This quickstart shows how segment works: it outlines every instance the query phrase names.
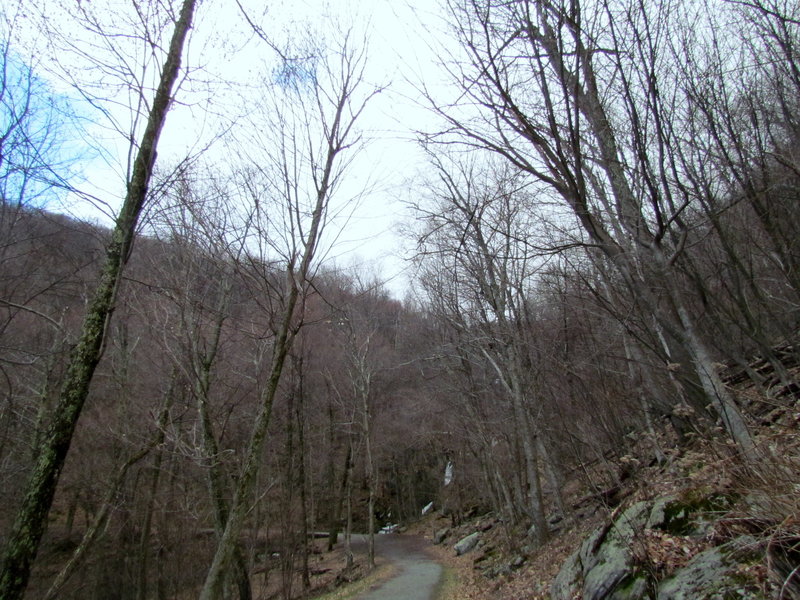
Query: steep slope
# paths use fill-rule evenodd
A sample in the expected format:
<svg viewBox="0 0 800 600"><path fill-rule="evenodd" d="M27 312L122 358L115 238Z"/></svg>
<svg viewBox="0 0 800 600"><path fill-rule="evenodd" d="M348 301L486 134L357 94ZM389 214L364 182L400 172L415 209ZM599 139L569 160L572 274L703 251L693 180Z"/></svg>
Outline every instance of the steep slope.
<svg viewBox="0 0 800 600"><path fill-rule="evenodd" d="M511 531L492 513L475 517L456 527L441 515L427 526L440 558L458 572L445 598L463 598L623 600L654 599L769 598L800 599L800 456L800 408L793 390L777 387L769 398L730 368L727 380L735 384L736 397L752 416L760 454L758 463L748 468L737 462L727 443L695 435L692 442L680 448L664 435L659 441L667 458L663 464L641 464L649 445L639 442L619 458L592 465L569 482L567 495L570 512L566 519L550 515L551 541L537 548L524 532ZM612 464L617 470L617 484L601 490L588 485ZM475 547L459 556L458 543L469 536L479 538ZM762 360L752 362L766 378L772 376Z"/></svg>

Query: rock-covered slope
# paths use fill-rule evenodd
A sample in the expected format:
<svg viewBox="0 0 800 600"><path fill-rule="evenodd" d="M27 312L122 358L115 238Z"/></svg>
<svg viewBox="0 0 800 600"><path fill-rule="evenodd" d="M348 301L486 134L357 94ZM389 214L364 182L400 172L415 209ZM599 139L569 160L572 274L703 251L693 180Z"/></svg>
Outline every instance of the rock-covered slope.
<svg viewBox="0 0 800 600"><path fill-rule="evenodd" d="M641 464L632 448L623 461L626 475L613 489L593 489L573 480L568 515L550 515L551 539L543 546L535 546L525 531L514 530L494 514L478 514L454 527L442 517L428 529L441 557L455 569L460 582L444 600L460 599L647 600L708 600L761 599L800 600L800 407L796 401L783 399L764 412L756 437L762 457L753 467L737 461L724 443L710 438L698 438L687 446L668 448L664 464Z"/></svg>
<svg viewBox="0 0 800 600"><path fill-rule="evenodd" d="M757 572L746 570L751 565L757 565L761 558L761 544L752 536L742 535L716 547L711 542L714 526L711 516L731 507L728 498L717 496L687 500L672 495L653 500L637 502L615 516L608 524L596 529L566 561L552 584L551 593L553 600L571 600L576 597L586 600L638 600L649 598L660 600L684 600L706 598L765 598ZM663 560L657 551L665 547L677 555L672 557L673 572L663 574Z"/></svg>

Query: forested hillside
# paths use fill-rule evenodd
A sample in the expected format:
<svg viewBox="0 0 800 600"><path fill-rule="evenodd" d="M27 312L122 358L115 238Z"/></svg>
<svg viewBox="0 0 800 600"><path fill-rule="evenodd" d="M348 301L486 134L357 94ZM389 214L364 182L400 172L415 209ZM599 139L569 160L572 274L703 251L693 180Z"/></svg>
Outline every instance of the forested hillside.
<svg viewBox="0 0 800 600"><path fill-rule="evenodd" d="M499 545L532 556L594 503L652 525L651 513L624 505L626 480L689 471L699 464L725 465L712 493L728 502L768 496L769 503L735 505L779 597L796 598L798 587L797 420L800 308L800 7L780 0L677 2L577 2L469 0L443 3L444 28L430 39L444 86L419 80L414 89L434 123L415 133L426 165L405 181L408 278L400 299L382 272L327 260L374 195L357 159L381 133L370 110L392 86L371 79L369 46L356 27L280 38L252 5L237 3L237 28L222 42L210 32L222 9L212 1L3 7L0 156L0 518L1 598L229 598L307 596L316 585L317 538L348 539L344 571L352 568L348 534L416 520L429 502L455 529L472 516L489 514ZM226 81L232 58L220 66L205 53L210 47L229 58L253 44L265 63L252 65L247 83ZM114 222L70 217L61 206L111 214ZM175 151L202 123L213 135ZM659 506L655 490L625 493ZM117 187L99 166L116 162ZM649 574L648 585L661 585L664 573Z"/></svg>
<svg viewBox="0 0 800 600"><path fill-rule="evenodd" d="M37 595L44 596L43 585L78 547L83 554L72 582L56 597L108 597L122 584L134 598L139 585L169 596L200 583L213 541L219 503L226 503L241 464L271 349L284 274L254 260L236 263L202 249L189 231L177 228L140 239L125 277L100 364L60 482L45 543ZM434 498L443 464L441 404L425 389L419 358L431 355L424 315L390 298L377 283L321 272L296 319L304 324L288 357L270 427L269 440L260 459L261 472L243 536L247 560L273 571L303 569L308 532L341 529L349 517L358 531L366 529L368 490L373 489L378 522L414 519L420 507ZM42 212L4 205L3 366L4 373L2 527L7 529L31 464L36 442L44 433L88 292L96 283L96 266L108 231ZM271 564L266 550L286 556L280 566ZM374 481L367 477L367 459L373 461ZM83 549L88 531L97 537Z"/></svg>

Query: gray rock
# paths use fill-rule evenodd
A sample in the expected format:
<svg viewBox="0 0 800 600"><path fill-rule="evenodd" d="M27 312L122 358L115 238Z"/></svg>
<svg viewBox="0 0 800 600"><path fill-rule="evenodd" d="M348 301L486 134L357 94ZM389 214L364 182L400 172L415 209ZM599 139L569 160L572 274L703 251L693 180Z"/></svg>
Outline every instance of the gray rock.
<svg viewBox="0 0 800 600"><path fill-rule="evenodd" d="M601 600L607 598L617 587L621 583L632 575L632 557L627 547L609 540L601 546L597 555L597 563L584 575L583 590L583 600Z"/></svg>
<svg viewBox="0 0 800 600"><path fill-rule="evenodd" d="M618 588L623 588L625 581L634 581L634 562L631 550L632 543L641 532L648 520L652 507L651 503L642 501L632 505L618 516L611 525L596 532L581 549L581 558L584 566L583 587L583 600L600 600L613 597ZM635 598L626 593L620 590L620 598ZM630 591L636 593L636 589Z"/></svg>
<svg viewBox="0 0 800 600"><path fill-rule="evenodd" d="M698 600L707 596L711 587L718 588L728 569L723 560L723 551L719 546L705 551L697 555L684 567L680 569L671 577L663 581L659 587L657 600Z"/></svg>
<svg viewBox="0 0 800 600"><path fill-rule="evenodd" d="M609 532L609 537L616 537L620 541L627 544L631 542L636 536L640 534L648 521L651 511L651 503L643 500L632 505L616 518Z"/></svg>
<svg viewBox="0 0 800 600"><path fill-rule="evenodd" d="M667 506L678 501L676 496L671 495L658 498L654 503L646 524L646 528L651 529L657 529L662 527L667 519L666 514Z"/></svg>
<svg viewBox="0 0 800 600"><path fill-rule="evenodd" d="M551 585L550 592L552 600L572 600L581 586L583 570L579 551L575 552L565 561Z"/></svg>
<svg viewBox="0 0 800 600"><path fill-rule="evenodd" d="M592 532L584 541L578 551L578 559L584 573L589 571L597 562L595 552L599 549L605 538L608 531L608 527L601 527Z"/></svg>
<svg viewBox="0 0 800 600"><path fill-rule="evenodd" d="M742 554L751 554L746 548L755 546L753 537L744 536L724 545L712 548L697 555L684 567L675 572L672 576L661 582L658 589L657 600L718 600L724 598L761 598L745 591L742 580L736 576L738 564Z"/></svg>
<svg viewBox="0 0 800 600"><path fill-rule="evenodd" d="M627 596L627 586L635 581L633 558L630 548L634 539L647 523L652 507L650 502L638 502L627 509L618 516L613 523L595 530L582 544L579 550L567 560L551 586L551 596L556 600L568 600L582 590L582 600L599 600L613 597L616 590L620 590L618 594L619 600L638 598L642 596L642 585L635 584Z"/></svg>
<svg viewBox="0 0 800 600"><path fill-rule="evenodd" d="M469 552L475 548L479 540L480 536L479 532L475 532L463 538L458 542L454 546L455 551L457 556L465 554Z"/></svg>
<svg viewBox="0 0 800 600"><path fill-rule="evenodd" d="M450 532L450 528L444 528L435 532L433 538L433 544L436 545L441 544Z"/></svg>
<svg viewBox="0 0 800 600"><path fill-rule="evenodd" d="M524 556L520 555L516 555L509 564L511 570L520 568L524 564L526 560Z"/></svg>
<svg viewBox="0 0 800 600"><path fill-rule="evenodd" d="M648 594L648 581L645 575L636 575L623 582L608 596L608 600L643 600L650 597Z"/></svg>
<svg viewBox="0 0 800 600"><path fill-rule="evenodd" d="M632 551L645 528L680 531L680 535L691 535L696 529L708 527L711 522L703 520L690 505L674 496L667 496L651 502L638 502L624 511L611 523L592 532L565 562L551 585L551 599L556 600L571 600L576 597L585 600L652 600L656 583L647 572L636 566ZM657 600L721 600L725 598L762 598L754 584L742 581L736 570L741 561L758 559L753 550L758 544L751 538L740 538L727 544L698 554L684 567L658 585Z"/></svg>

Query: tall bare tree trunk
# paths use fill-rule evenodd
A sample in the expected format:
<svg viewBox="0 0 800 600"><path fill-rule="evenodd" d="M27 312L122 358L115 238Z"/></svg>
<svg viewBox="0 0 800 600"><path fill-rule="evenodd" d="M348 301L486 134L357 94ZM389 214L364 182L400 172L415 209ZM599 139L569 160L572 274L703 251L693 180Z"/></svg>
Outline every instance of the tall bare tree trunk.
<svg viewBox="0 0 800 600"><path fill-rule="evenodd" d="M163 458L163 454L160 449L156 454L153 466L153 471L149 485L148 494L146 500L145 513L143 521L139 544L138 570L136 580L136 600L146 600L147 596L148 582L149 550L152 525L152 519L155 509L155 502L161 474L161 469Z"/></svg>
<svg viewBox="0 0 800 600"><path fill-rule="evenodd" d="M507 372L503 370L495 359L483 348L483 353L494 369L510 397L515 421L520 430L519 437L523 452L524 466L527 487L525 491L527 513L533 521L536 541L540 543L546 542L549 537L549 532L545 515L538 454L539 434L536 428L531 422L526 405L526 399L522 387L521 368L516 349L512 348L508 350L514 354L507 362L508 366Z"/></svg>
<svg viewBox="0 0 800 600"><path fill-rule="evenodd" d="M197 0L184 0L175 28L133 167L127 193L106 251L106 258L99 282L84 320L80 339L71 356L61 393L50 425L39 446L38 457L31 474L22 504L17 514L6 545L0 577L0 599L15 600L21 598L27 586L31 569L43 535L61 471L97 365L100 359L121 275L131 251L137 225L146 197L156 156L156 149L172 99L174 85L179 75L184 44L191 25Z"/></svg>
<svg viewBox="0 0 800 600"><path fill-rule="evenodd" d="M301 545L302 572L301 576L304 598L311 586L309 563L309 545L311 541L309 534L309 518L306 469L305 422L305 404L303 380L303 356L297 358L296 373L298 378L297 387L297 401L295 417L297 422L297 443L299 451L297 474L297 483L299 487L300 499Z"/></svg>
<svg viewBox="0 0 800 600"><path fill-rule="evenodd" d="M45 600L53 600L57 598L63 586L75 572L86 554L93 544L101 537L107 523L110 511L114 504L114 499L122 486L130 468L147 456L151 449L162 443L164 436L163 432L167 419L172 401L171 393L166 396L159 417L159 429L156 433L153 441L129 457L119 469L111 482L99 508L78 546L73 552L67 563L58 574L45 595Z"/></svg>
<svg viewBox="0 0 800 600"><path fill-rule="evenodd" d="M342 512L345 504L346 496L349 492L349 483L352 466L352 444L348 443L344 463L341 482L335 492L336 496L334 502L334 507L331 516L331 521L329 527L328 551L332 550L338 540L338 535L341 529Z"/></svg>
<svg viewBox="0 0 800 600"><path fill-rule="evenodd" d="M136 600L145 600L147 596L147 582L149 546L156 496L160 480L163 457L163 451L161 447L165 439L165 433L169 418L169 414L176 392L177 369L173 368L168 388L165 394L165 405L162 409L158 422L159 431L157 432L156 443L157 451L154 460L153 469L145 510L140 539L139 556L139 565L136 586Z"/></svg>
<svg viewBox="0 0 800 600"><path fill-rule="evenodd" d="M348 455L350 458L347 469L345 492L345 505L346 515L345 538L346 569L350 569L354 563L354 559L352 551L352 529L353 521L352 498L352 473L354 465L352 458L353 454L353 441L352 434L349 438L349 444Z"/></svg>
<svg viewBox="0 0 800 600"><path fill-rule="evenodd" d="M229 507L227 498L229 493L228 478L224 465L220 460L219 445L209 410L211 379L211 372L219 347L222 330L228 307L232 283L229 279L224 285L218 304L215 308L216 316L211 337L204 353L200 351L200 345L196 339L192 340L195 377L195 392L203 435L203 447L206 461L209 488L214 509L215 530L217 537L221 537L228 517ZM229 575L234 578L240 600L251 600L252 593L247 565L241 543L237 543L233 561L233 572Z"/></svg>
<svg viewBox="0 0 800 600"><path fill-rule="evenodd" d="M707 395L711 400L725 428L737 445L745 458L751 460L756 458L756 447L740 410L722 381L717 367L712 360L706 347L695 330L695 326L684 306L680 305L677 308L683 329L684 337L692 356L696 372Z"/></svg>
<svg viewBox="0 0 800 600"><path fill-rule="evenodd" d="M375 500L376 492L375 488L376 484L375 469L372 450L372 444L370 438L371 433L370 420L366 398L364 401L364 427L367 477L368 483L368 517L367 521L368 533L368 566L372 569L375 565Z"/></svg>
<svg viewBox="0 0 800 600"><path fill-rule="evenodd" d="M642 357L638 348L623 332L623 345L628 366L629 377L636 389L636 393L644 417L645 423L652 447L655 460L659 464L663 464L666 458L659 444L653 421L651 402L643 386L643 380L647 381L650 393L654 393L655 389L654 381L642 372L648 367L642 365Z"/></svg>

